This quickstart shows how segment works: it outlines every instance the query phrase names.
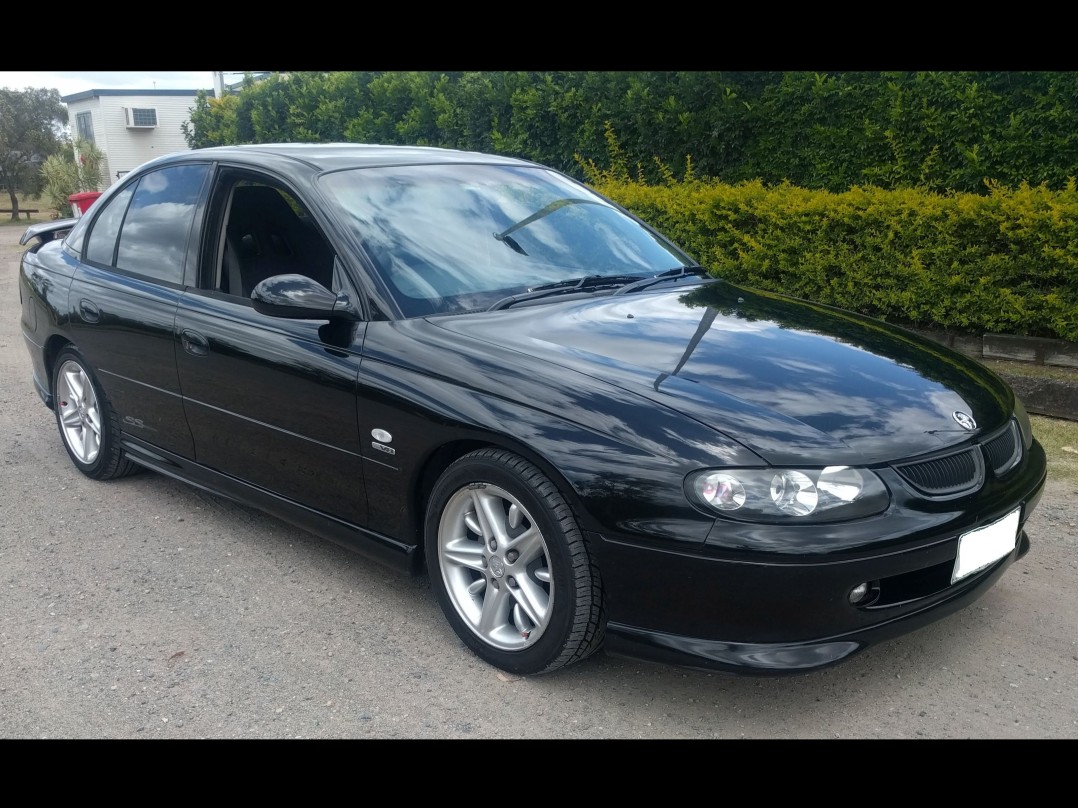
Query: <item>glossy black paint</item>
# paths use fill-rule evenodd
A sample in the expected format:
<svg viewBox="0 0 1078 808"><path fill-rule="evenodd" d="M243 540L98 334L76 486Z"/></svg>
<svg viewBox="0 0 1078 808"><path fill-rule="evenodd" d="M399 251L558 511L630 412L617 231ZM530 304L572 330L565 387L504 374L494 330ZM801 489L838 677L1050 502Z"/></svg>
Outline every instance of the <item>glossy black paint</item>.
<svg viewBox="0 0 1078 808"><path fill-rule="evenodd" d="M334 293L307 277L293 274L275 276L262 281L253 289L251 297L255 311L268 316L297 319L320 320L350 319L357 320L363 317L345 293Z"/></svg>
<svg viewBox="0 0 1078 808"><path fill-rule="evenodd" d="M265 317L235 298L188 293L180 300L173 317L181 348L174 353L187 418L195 437L195 453L187 455L212 468L357 525L366 523L363 464L357 425L356 376L360 358L353 346L361 344L365 323L347 324L343 349L322 339L326 326L316 321ZM187 344L194 338L201 341L202 348L193 349Z"/></svg>
<svg viewBox="0 0 1078 808"><path fill-rule="evenodd" d="M690 279L691 289L680 294L665 287L652 293L535 309L515 309L499 317L439 318L438 326L537 355L561 366L580 371L670 407L736 438L774 466L817 462L824 451L833 464L870 464L950 446L968 434L951 417L954 410L968 410L985 431L1000 427L1009 416L1013 401L1004 384L973 363L911 333L854 315L719 282L701 285Z"/></svg>
<svg viewBox="0 0 1078 808"><path fill-rule="evenodd" d="M68 291L69 319L65 336L73 342L95 368L117 411L138 419L141 424L138 428L161 448L192 457L192 437L185 418L176 365L175 340L173 328L177 304L184 291L180 288L129 277L121 285L114 282L114 274L87 264L81 264L75 274Z"/></svg>
<svg viewBox="0 0 1078 808"><path fill-rule="evenodd" d="M1030 549L1029 537L1022 533L1014 553L964 585L926 600L897 617L882 621L876 618L868 628L836 636L800 642L787 640L775 642L740 642L679 634L664 630L651 630L621 623L609 623L606 647L610 653L672 664L707 671L756 675L787 675L831 666L876 643L902 635L940 619L971 604L987 591L1015 561L1024 556ZM815 574L816 570L797 569L789 574L765 575L767 588L790 583L807 572ZM767 613L770 620L784 620L790 617L788 612Z"/></svg>
<svg viewBox="0 0 1078 808"><path fill-rule="evenodd" d="M318 189L320 175L353 166L434 161L514 163L508 159L417 148L309 146L213 148L159 159L145 170L193 162L210 168L184 253L183 283L161 283L89 262L80 253L93 219L142 175L139 171L112 187L63 243L50 237L73 227L71 221L35 231L39 244L25 255L20 276L22 327L41 398L51 406L51 360L62 345L73 342L94 366L124 426L123 444L137 463L255 506L396 566L418 573L426 495L448 463L475 447L498 446L519 453L547 473L570 503L603 569L611 650L705 669L779 673L832 665L869 644L939 618L983 593L1030 545L1024 532L1013 554L956 586L935 587L935 569L953 564L958 535L1021 506L1023 525L1045 485L1044 452L1031 440L1018 467L962 498L940 501L918 495L889 467L897 461L975 442L1003 428L1015 412L1015 397L1002 381L972 360L893 326L815 304L689 276L620 297L602 293L522 302L509 309L456 316L403 318L390 290L370 270L362 239ZM276 275L258 284L249 300L213 288L215 183L238 172L272 179L296 195L334 252L335 290L293 274ZM884 480L892 499L886 512L872 518L821 525L759 525L723 518L688 496L685 479L698 469L771 466L869 466ZM845 596L857 583L882 579L911 596L869 608L851 607ZM973 433L958 426L954 411L970 412L978 424ZM375 429L392 434L390 445L371 437Z"/></svg>

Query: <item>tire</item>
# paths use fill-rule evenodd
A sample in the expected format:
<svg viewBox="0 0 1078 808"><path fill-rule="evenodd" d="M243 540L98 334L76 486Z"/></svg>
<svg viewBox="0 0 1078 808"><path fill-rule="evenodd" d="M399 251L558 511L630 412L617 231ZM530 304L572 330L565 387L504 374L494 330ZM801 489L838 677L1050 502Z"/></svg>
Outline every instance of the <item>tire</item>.
<svg viewBox="0 0 1078 808"><path fill-rule="evenodd" d="M460 639L481 659L507 672L526 675L550 672L588 657L601 646L606 632L600 575L571 510L554 484L536 466L516 455L500 449L482 449L460 458L444 472L429 496L425 528L425 547L428 571L441 608Z"/></svg>
<svg viewBox="0 0 1078 808"><path fill-rule="evenodd" d="M76 467L85 475L96 480L115 479L132 473L140 468L127 459L119 445L118 436L120 432L117 419L90 366L75 348L68 346L60 351L55 361L52 384L56 422L67 453Z"/></svg>

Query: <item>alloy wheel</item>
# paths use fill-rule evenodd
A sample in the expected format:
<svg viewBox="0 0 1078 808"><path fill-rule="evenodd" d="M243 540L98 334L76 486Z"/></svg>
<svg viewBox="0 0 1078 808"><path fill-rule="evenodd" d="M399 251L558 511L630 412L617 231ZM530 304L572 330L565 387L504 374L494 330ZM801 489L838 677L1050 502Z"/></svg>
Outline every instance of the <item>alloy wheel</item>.
<svg viewBox="0 0 1078 808"><path fill-rule="evenodd" d="M88 465L96 460L100 451L102 439L102 421L99 405L92 383L83 367L74 361L68 360L61 367L57 375L56 404L58 408L62 435L68 447L79 461Z"/></svg>
<svg viewBox="0 0 1078 808"><path fill-rule="evenodd" d="M539 640L550 621L554 596L548 549L545 539L531 515L517 499L496 485L475 483L458 490L449 498L442 512L438 534L438 561L450 600L463 621L484 642L501 651L521 651Z"/></svg>

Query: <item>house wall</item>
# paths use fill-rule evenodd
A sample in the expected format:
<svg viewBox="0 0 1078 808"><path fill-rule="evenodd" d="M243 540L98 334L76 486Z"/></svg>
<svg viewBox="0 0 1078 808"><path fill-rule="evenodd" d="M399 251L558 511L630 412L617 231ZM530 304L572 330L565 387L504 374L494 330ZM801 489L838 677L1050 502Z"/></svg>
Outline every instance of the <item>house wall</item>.
<svg viewBox="0 0 1078 808"><path fill-rule="evenodd" d="M109 167L108 152L108 139L102 112L99 107L99 99L94 98L86 100L68 103L69 122L72 138L77 139L80 135L77 124L77 115L84 112L90 112L95 144L104 154L101 164L101 191L106 188L113 182L109 178L114 176Z"/></svg>
<svg viewBox="0 0 1078 808"><path fill-rule="evenodd" d="M99 98L100 112L108 139L109 185L118 180L118 173L125 173L154 158L175 152L188 150L188 146L183 136L181 124L190 119L190 110L195 106L196 96L106 96ZM126 127L124 107L156 108L158 125L153 129L130 129Z"/></svg>
<svg viewBox="0 0 1078 808"><path fill-rule="evenodd" d="M195 105L197 95L154 94L140 95L136 91L130 95L111 94L93 95L89 98L67 101L72 137L78 137L77 116L79 112L91 111L96 146L105 154L101 191L116 182L123 174L154 158L178 151L189 150L180 125L190 120L190 111ZM127 128L124 107L153 108L157 110L158 127L151 129Z"/></svg>

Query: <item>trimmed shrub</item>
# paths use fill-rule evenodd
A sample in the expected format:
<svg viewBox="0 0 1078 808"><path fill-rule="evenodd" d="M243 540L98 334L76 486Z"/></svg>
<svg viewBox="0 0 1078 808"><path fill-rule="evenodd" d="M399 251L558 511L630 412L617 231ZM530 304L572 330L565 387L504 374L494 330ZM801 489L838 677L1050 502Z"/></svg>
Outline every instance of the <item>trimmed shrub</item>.
<svg viewBox="0 0 1078 808"><path fill-rule="evenodd" d="M1062 191L1024 184L1012 189L990 183L988 195L855 187L840 193L810 190L786 184L769 187L759 181L731 184L693 180L651 186L610 173L592 176L592 185L668 235L714 273L733 282L796 296L916 327L937 327L969 333L992 332L1078 340L1078 192L1072 179Z"/></svg>

